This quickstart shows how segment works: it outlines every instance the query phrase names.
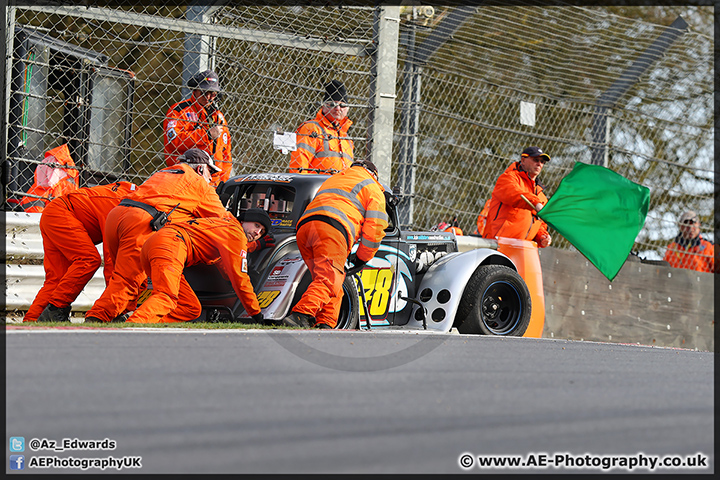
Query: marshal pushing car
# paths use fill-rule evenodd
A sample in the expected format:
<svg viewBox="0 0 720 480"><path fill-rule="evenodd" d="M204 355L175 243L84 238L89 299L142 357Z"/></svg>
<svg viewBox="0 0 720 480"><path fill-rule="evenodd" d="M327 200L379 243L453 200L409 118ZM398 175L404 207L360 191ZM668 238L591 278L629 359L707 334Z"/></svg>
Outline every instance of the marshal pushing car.
<svg viewBox="0 0 720 480"><path fill-rule="evenodd" d="M459 332L491 335L522 336L531 319L531 297L526 284L509 257L492 248L478 248L460 253L454 233L407 231L398 229L397 197L386 190L386 200L389 223L382 245L375 256L359 273L347 276L343 285L344 296L336 329L424 329L447 332L456 327ZM328 176L281 173L237 175L219 187L218 192L230 211L236 216L249 208L263 208L271 218L277 246L248 254L249 273L266 322L279 324L306 289L312 278L297 248L295 227L304 210ZM198 321L229 321L252 322L230 285L214 266L198 265L185 269L185 276L200 300L204 310Z"/></svg>

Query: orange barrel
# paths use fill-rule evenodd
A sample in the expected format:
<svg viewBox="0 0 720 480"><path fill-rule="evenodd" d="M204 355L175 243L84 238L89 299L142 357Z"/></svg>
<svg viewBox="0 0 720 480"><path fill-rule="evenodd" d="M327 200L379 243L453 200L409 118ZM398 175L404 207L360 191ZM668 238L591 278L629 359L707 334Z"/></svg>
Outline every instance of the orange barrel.
<svg viewBox="0 0 720 480"><path fill-rule="evenodd" d="M511 259L515 264L520 275L524 280L530 292L532 304L532 313L528 328L523 336L538 338L542 337L545 318L545 307L542 274L537 244L533 241L502 237L497 237L498 246L497 250Z"/></svg>

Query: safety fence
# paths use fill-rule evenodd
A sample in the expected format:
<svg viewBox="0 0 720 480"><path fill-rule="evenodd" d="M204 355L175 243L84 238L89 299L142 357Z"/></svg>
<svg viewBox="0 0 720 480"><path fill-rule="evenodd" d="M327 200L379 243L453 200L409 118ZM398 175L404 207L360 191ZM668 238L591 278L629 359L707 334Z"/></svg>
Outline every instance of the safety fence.
<svg viewBox="0 0 720 480"><path fill-rule="evenodd" d="M661 259L666 245L678 232L677 220L686 209L698 212L704 236L713 239L714 201L713 96L714 92L713 37L700 28L712 15L712 7L696 7L654 22L623 18L602 7L499 5L373 6L363 2L332 6L275 2L264 5L229 4L82 6L67 2L14 6L3 10L7 17L6 113L8 120L3 154L5 210L15 209L34 181L35 172L47 150L68 142L81 187L123 178L138 184L163 165L163 121L169 106L189 96L187 80L207 67L219 73L223 93L218 103L230 126L233 174L286 170L290 156L274 146L275 133L291 132L318 112L325 82L337 78L347 86L356 158L371 158L379 165L383 182L400 188L402 226L426 230L456 214L464 233L474 232L476 219L499 174L529 145L540 145L552 158L540 176L550 196L577 161L604 165L651 190L650 212L633 249L646 258ZM556 248L574 250L568 242L554 232Z"/></svg>

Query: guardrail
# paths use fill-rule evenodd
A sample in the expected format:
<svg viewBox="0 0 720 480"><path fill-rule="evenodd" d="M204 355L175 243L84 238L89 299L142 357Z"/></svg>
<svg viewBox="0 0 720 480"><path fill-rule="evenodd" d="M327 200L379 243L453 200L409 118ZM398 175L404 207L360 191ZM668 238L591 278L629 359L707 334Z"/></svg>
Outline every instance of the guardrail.
<svg viewBox="0 0 720 480"><path fill-rule="evenodd" d="M6 281L6 310L26 310L31 304L44 282L45 276L43 265L28 263L39 263L43 257L42 239L39 226L41 213L5 212L6 220L6 263L5 267ZM101 267L91 279L72 306L74 311L87 311L106 288ZM102 244L96 246L102 257Z"/></svg>
<svg viewBox="0 0 720 480"><path fill-rule="evenodd" d="M498 244L497 240L490 239L486 239L481 237L469 236L457 236L456 239L458 245L458 249L461 253L469 250L481 248L488 248L496 250L498 249Z"/></svg>
<svg viewBox="0 0 720 480"><path fill-rule="evenodd" d="M6 212L6 309L11 310L23 310L29 308L38 291L42 287L45 277L42 265L26 264L40 262L43 257L42 239L39 226L41 213ZM72 306L74 311L87 311L101 294L105 286L101 267L90 281ZM459 251L465 251L477 248L490 248L497 249L497 242L478 237L461 236L457 237ZM96 246L102 257L102 244Z"/></svg>
<svg viewBox="0 0 720 480"><path fill-rule="evenodd" d="M39 227L40 213L9 212L5 212L6 220L6 261L12 261L30 259L43 259L42 240Z"/></svg>
<svg viewBox="0 0 720 480"><path fill-rule="evenodd" d="M6 310L27 310L42 286L45 278L43 265L20 265L6 264ZM72 311L87 311L102 293L105 287L104 278L101 267L90 280L76 300L72 304Z"/></svg>

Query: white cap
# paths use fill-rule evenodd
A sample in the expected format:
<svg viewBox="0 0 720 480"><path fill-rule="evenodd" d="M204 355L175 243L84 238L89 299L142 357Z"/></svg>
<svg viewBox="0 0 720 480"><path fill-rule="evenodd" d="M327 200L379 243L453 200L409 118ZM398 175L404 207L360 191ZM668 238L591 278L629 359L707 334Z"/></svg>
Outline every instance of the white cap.
<svg viewBox="0 0 720 480"><path fill-rule="evenodd" d="M699 221L696 212L690 210L686 212L680 217L679 222L681 224L685 223L687 221L693 221L693 223L699 223Z"/></svg>

